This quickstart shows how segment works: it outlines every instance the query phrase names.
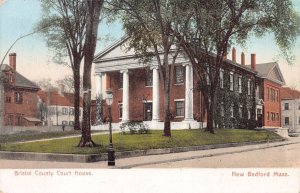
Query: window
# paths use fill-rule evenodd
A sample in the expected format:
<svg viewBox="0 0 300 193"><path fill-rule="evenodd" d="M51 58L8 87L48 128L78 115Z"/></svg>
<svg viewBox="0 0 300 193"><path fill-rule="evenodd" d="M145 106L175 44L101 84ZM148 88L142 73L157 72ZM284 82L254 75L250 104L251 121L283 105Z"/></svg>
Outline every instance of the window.
<svg viewBox="0 0 300 193"><path fill-rule="evenodd" d="M259 99L260 97L260 89L259 85L257 85L256 90L256 98Z"/></svg>
<svg viewBox="0 0 300 193"><path fill-rule="evenodd" d="M242 118L243 116L242 109L243 109L241 105L239 108L239 117Z"/></svg>
<svg viewBox="0 0 300 193"><path fill-rule="evenodd" d="M289 117L285 117L285 123L284 121L285 125L289 125Z"/></svg>
<svg viewBox="0 0 300 193"><path fill-rule="evenodd" d="M298 108L300 111L300 102L298 102Z"/></svg>
<svg viewBox="0 0 300 193"><path fill-rule="evenodd" d="M184 101L175 101L176 116L184 116Z"/></svg>
<svg viewBox="0 0 300 193"><path fill-rule="evenodd" d="M248 85L247 90L248 88L248 95L251 95L251 80L249 78L247 83Z"/></svg>
<svg viewBox="0 0 300 193"><path fill-rule="evenodd" d="M152 86L153 84L153 74L152 70L148 70L146 73L146 86Z"/></svg>
<svg viewBox="0 0 300 193"><path fill-rule="evenodd" d="M230 74L230 90L233 91L234 87L234 79L232 71Z"/></svg>
<svg viewBox="0 0 300 193"><path fill-rule="evenodd" d="M284 110L289 110L289 103L284 103Z"/></svg>
<svg viewBox="0 0 300 193"><path fill-rule="evenodd" d="M220 69L220 88L224 88L224 70L222 69Z"/></svg>
<svg viewBox="0 0 300 193"><path fill-rule="evenodd" d="M70 115L74 115L74 108L70 108L69 113Z"/></svg>
<svg viewBox="0 0 300 193"><path fill-rule="evenodd" d="M267 88L267 99L270 100L270 95L269 94L270 90L271 89Z"/></svg>
<svg viewBox="0 0 300 193"><path fill-rule="evenodd" d="M251 117L251 112L249 108L247 111L247 114L249 116L247 116L249 120Z"/></svg>
<svg viewBox="0 0 300 193"><path fill-rule="evenodd" d="M230 110L231 117L234 117L233 106L234 105L231 105Z"/></svg>
<svg viewBox="0 0 300 193"><path fill-rule="evenodd" d="M182 66L175 66L175 84L180 84L184 83L183 68Z"/></svg>
<svg viewBox="0 0 300 193"><path fill-rule="evenodd" d="M279 121L279 113L276 113L276 121Z"/></svg>
<svg viewBox="0 0 300 193"><path fill-rule="evenodd" d="M122 103L119 103L119 119L122 119L123 107Z"/></svg>
<svg viewBox="0 0 300 193"><path fill-rule="evenodd" d="M270 99L271 97L271 101L275 101L276 96L275 95L275 90L271 88L270 90L271 92L270 91L271 96Z"/></svg>
<svg viewBox="0 0 300 193"><path fill-rule="evenodd" d="M9 75L9 79L10 83L13 83L13 75Z"/></svg>
<svg viewBox="0 0 300 193"><path fill-rule="evenodd" d="M209 77L210 71L209 67L207 67L206 70L206 81L207 85L210 85L210 75Z"/></svg>
<svg viewBox="0 0 300 193"><path fill-rule="evenodd" d="M270 120L270 116L268 111L267 114L267 120Z"/></svg>
<svg viewBox="0 0 300 193"><path fill-rule="evenodd" d="M17 126L21 126L22 124L22 119L23 119L22 115L17 115L16 118L16 124Z"/></svg>
<svg viewBox="0 0 300 193"><path fill-rule="evenodd" d="M242 93L242 80L240 75L238 78L238 87L239 93Z"/></svg>
<svg viewBox="0 0 300 193"><path fill-rule="evenodd" d="M118 85L120 89L123 88L123 73L120 73L119 75L119 79L118 84L120 85Z"/></svg>
<svg viewBox="0 0 300 193"><path fill-rule="evenodd" d="M23 103L23 99L22 94L21 92L15 92L15 102L19 104Z"/></svg>
<svg viewBox="0 0 300 193"><path fill-rule="evenodd" d="M13 115L8 115L7 117L7 121L6 125L13 125Z"/></svg>
<svg viewBox="0 0 300 193"><path fill-rule="evenodd" d="M69 123L66 121L62 121L62 125L67 125Z"/></svg>
<svg viewBox="0 0 300 193"><path fill-rule="evenodd" d="M69 125L72 126L74 126L74 121L69 121Z"/></svg>
<svg viewBox="0 0 300 193"><path fill-rule="evenodd" d="M5 101L7 103L11 103L11 97L10 96L6 96Z"/></svg>
<svg viewBox="0 0 300 193"><path fill-rule="evenodd" d="M272 112L271 115L271 120L274 121L276 120L275 113Z"/></svg>
<svg viewBox="0 0 300 193"><path fill-rule="evenodd" d="M279 93L277 89L275 94L276 98L277 103L279 100Z"/></svg>
<svg viewBox="0 0 300 193"><path fill-rule="evenodd" d="M225 114L224 111L224 104L222 102L220 109L220 114L223 118Z"/></svg>
<svg viewBox="0 0 300 193"><path fill-rule="evenodd" d="M62 115L67 115L68 113L68 109L66 108L62 108Z"/></svg>
<svg viewBox="0 0 300 193"><path fill-rule="evenodd" d="M300 118L299 116L298 123L300 126Z"/></svg>

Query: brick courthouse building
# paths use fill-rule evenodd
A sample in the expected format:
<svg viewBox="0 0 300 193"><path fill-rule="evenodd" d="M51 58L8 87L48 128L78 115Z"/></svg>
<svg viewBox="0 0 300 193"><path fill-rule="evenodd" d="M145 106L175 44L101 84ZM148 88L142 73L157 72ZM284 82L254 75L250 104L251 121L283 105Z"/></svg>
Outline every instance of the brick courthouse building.
<svg viewBox="0 0 300 193"><path fill-rule="evenodd" d="M127 50L127 39L125 37L94 57L96 79L96 94L105 96L105 90L109 88L113 90L112 117L113 123L117 123L131 121L145 121L153 129L163 129L163 87L162 83L159 79L159 74L157 61L154 58L150 64L141 64L134 54L134 50ZM246 126L250 120L255 120L259 121L258 125L263 127L280 127L280 122L276 122L278 117L280 121L280 102L276 100L280 95L280 88L284 81L277 64L272 62L273 66L266 64L256 64L255 54L251 54L251 66L245 65L245 56L242 52L241 59L241 64L236 62L236 52L233 48L232 55L232 60L226 59L224 67L220 73L220 82L218 88L216 119L215 124L219 127L233 127ZM182 54L178 55L175 65L173 82L171 86L170 101L170 108L172 115L172 129L194 128L205 127L206 123L206 114L204 102L201 92L197 90L197 82L192 66L187 58ZM102 114L103 118L107 117L107 108L104 104ZM275 101L272 99L275 95ZM270 95L272 100L269 100Z"/></svg>

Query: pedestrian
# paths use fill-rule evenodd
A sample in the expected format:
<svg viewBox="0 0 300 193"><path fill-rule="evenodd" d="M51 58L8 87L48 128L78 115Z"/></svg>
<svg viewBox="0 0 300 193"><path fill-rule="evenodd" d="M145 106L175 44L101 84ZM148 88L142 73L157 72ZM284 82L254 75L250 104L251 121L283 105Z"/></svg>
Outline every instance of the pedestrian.
<svg viewBox="0 0 300 193"><path fill-rule="evenodd" d="M64 131L65 127L64 123L62 126L62 130Z"/></svg>

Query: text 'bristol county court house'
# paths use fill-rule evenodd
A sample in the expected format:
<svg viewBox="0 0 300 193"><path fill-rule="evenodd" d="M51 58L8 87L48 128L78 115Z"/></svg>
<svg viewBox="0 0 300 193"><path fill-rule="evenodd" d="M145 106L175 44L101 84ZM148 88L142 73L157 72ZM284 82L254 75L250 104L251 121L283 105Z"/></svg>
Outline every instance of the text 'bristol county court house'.
<svg viewBox="0 0 300 193"><path fill-rule="evenodd" d="M128 49L127 38L123 38L94 57L96 80L96 93L99 97L101 93L105 99L105 89L111 89L114 97L112 105L112 119L114 123L119 123L131 121L145 121L153 129L161 129L163 125L163 86L162 81L160 81L157 61L154 59L148 64L142 64L135 55L133 49ZM220 72L220 80L217 93L217 104L215 125L219 127L237 127L247 123L254 119L259 127L281 127L281 110L280 93L281 87L285 82L277 63L275 62L260 64L256 64L256 55L251 53L251 58L250 65L246 65L244 52L241 55L241 63L237 63L236 50L232 49L232 60L226 59L224 67ZM205 127L206 123L206 115L205 106L202 93L197 89L197 84L192 65L182 52L177 58L174 70L174 76L170 96L170 107L172 115L172 129L194 128ZM104 119L107 115L106 108L103 108L102 115Z"/></svg>

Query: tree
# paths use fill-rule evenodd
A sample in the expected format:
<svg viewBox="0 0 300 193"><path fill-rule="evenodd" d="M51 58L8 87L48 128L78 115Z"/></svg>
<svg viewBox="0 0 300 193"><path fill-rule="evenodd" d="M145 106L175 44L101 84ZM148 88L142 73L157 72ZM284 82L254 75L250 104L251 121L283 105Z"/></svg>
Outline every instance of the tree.
<svg viewBox="0 0 300 193"><path fill-rule="evenodd" d="M74 79L73 76L69 75L66 76L62 79L60 79L56 81L55 82L56 86L63 85L65 86L66 92L72 93L76 92L75 91ZM81 77L80 78L80 91L82 88L82 83L83 81Z"/></svg>
<svg viewBox="0 0 300 193"><path fill-rule="evenodd" d="M52 80L49 78L43 78L45 79L41 79L34 81L36 85L37 84L41 89L42 87L42 90L44 90L48 91L55 88L53 84L52 85Z"/></svg>
<svg viewBox="0 0 300 193"><path fill-rule="evenodd" d="M83 111L82 132L82 136L78 146L82 147L87 146L91 147L96 145L91 138L90 118L91 96L91 72L92 64L96 47L97 39L98 28L100 15L104 0L86 0L86 38L84 44L84 62L83 85Z"/></svg>
<svg viewBox="0 0 300 193"><path fill-rule="evenodd" d="M174 28L174 32L180 42L182 47L193 65L200 87L205 99L206 107L208 113L207 120L207 130L214 134L214 116L216 95L216 91L219 80L220 69L224 67L224 61L229 49L234 42L244 44L251 35L261 36L267 33L273 33L277 44L290 63L292 58L291 48L296 38L300 31L299 17L293 8L292 1L288 0L279 1L277 0L266 1L248 0L213 0L209 1L201 0L192 0L188 2L182 0L180 4L181 13L185 13L184 19L179 28Z"/></svg>
<svg viewBox="0 0 300 193"><path fill-rule="evenodd" d="M147 63L154 59L157 61L160 78L163 83L164 101L164 136L171 136L171 127L170 122L171 118L170 107L170 92L174 65L179 52L179 48L175 46L176 39L174 33L172 33L172 29L177 23L178 16L176 10L176 5L173 1L163 0L111 0L110 4L115 12L120 15L126 32L129 37L129 47L134 48L136 55L140 58L142 62ZM170 57L172 52L173 56Z"/></svg>
<svg viewBox="0 0 300 193"><path fill-rule="evenodd" d="M83 50L84 41L86 37L86 33L85 29L86 23L86 18L85 1L69 0L59 0L55 1L41 0L42 5L43 9L43 14L41 19L37 26L38 29L43 29L42 33L46 38L48 47L52 49L55 54L53 59L56 63L61 64L69 65L72 69L74 82L74 105L75 111L74 130L80 130L79 114L80 94L80 65L84 55ZM64 60L68 57L69 59L69 63ZM47 28L43 28L43 26L47 26Z"/></svg>

